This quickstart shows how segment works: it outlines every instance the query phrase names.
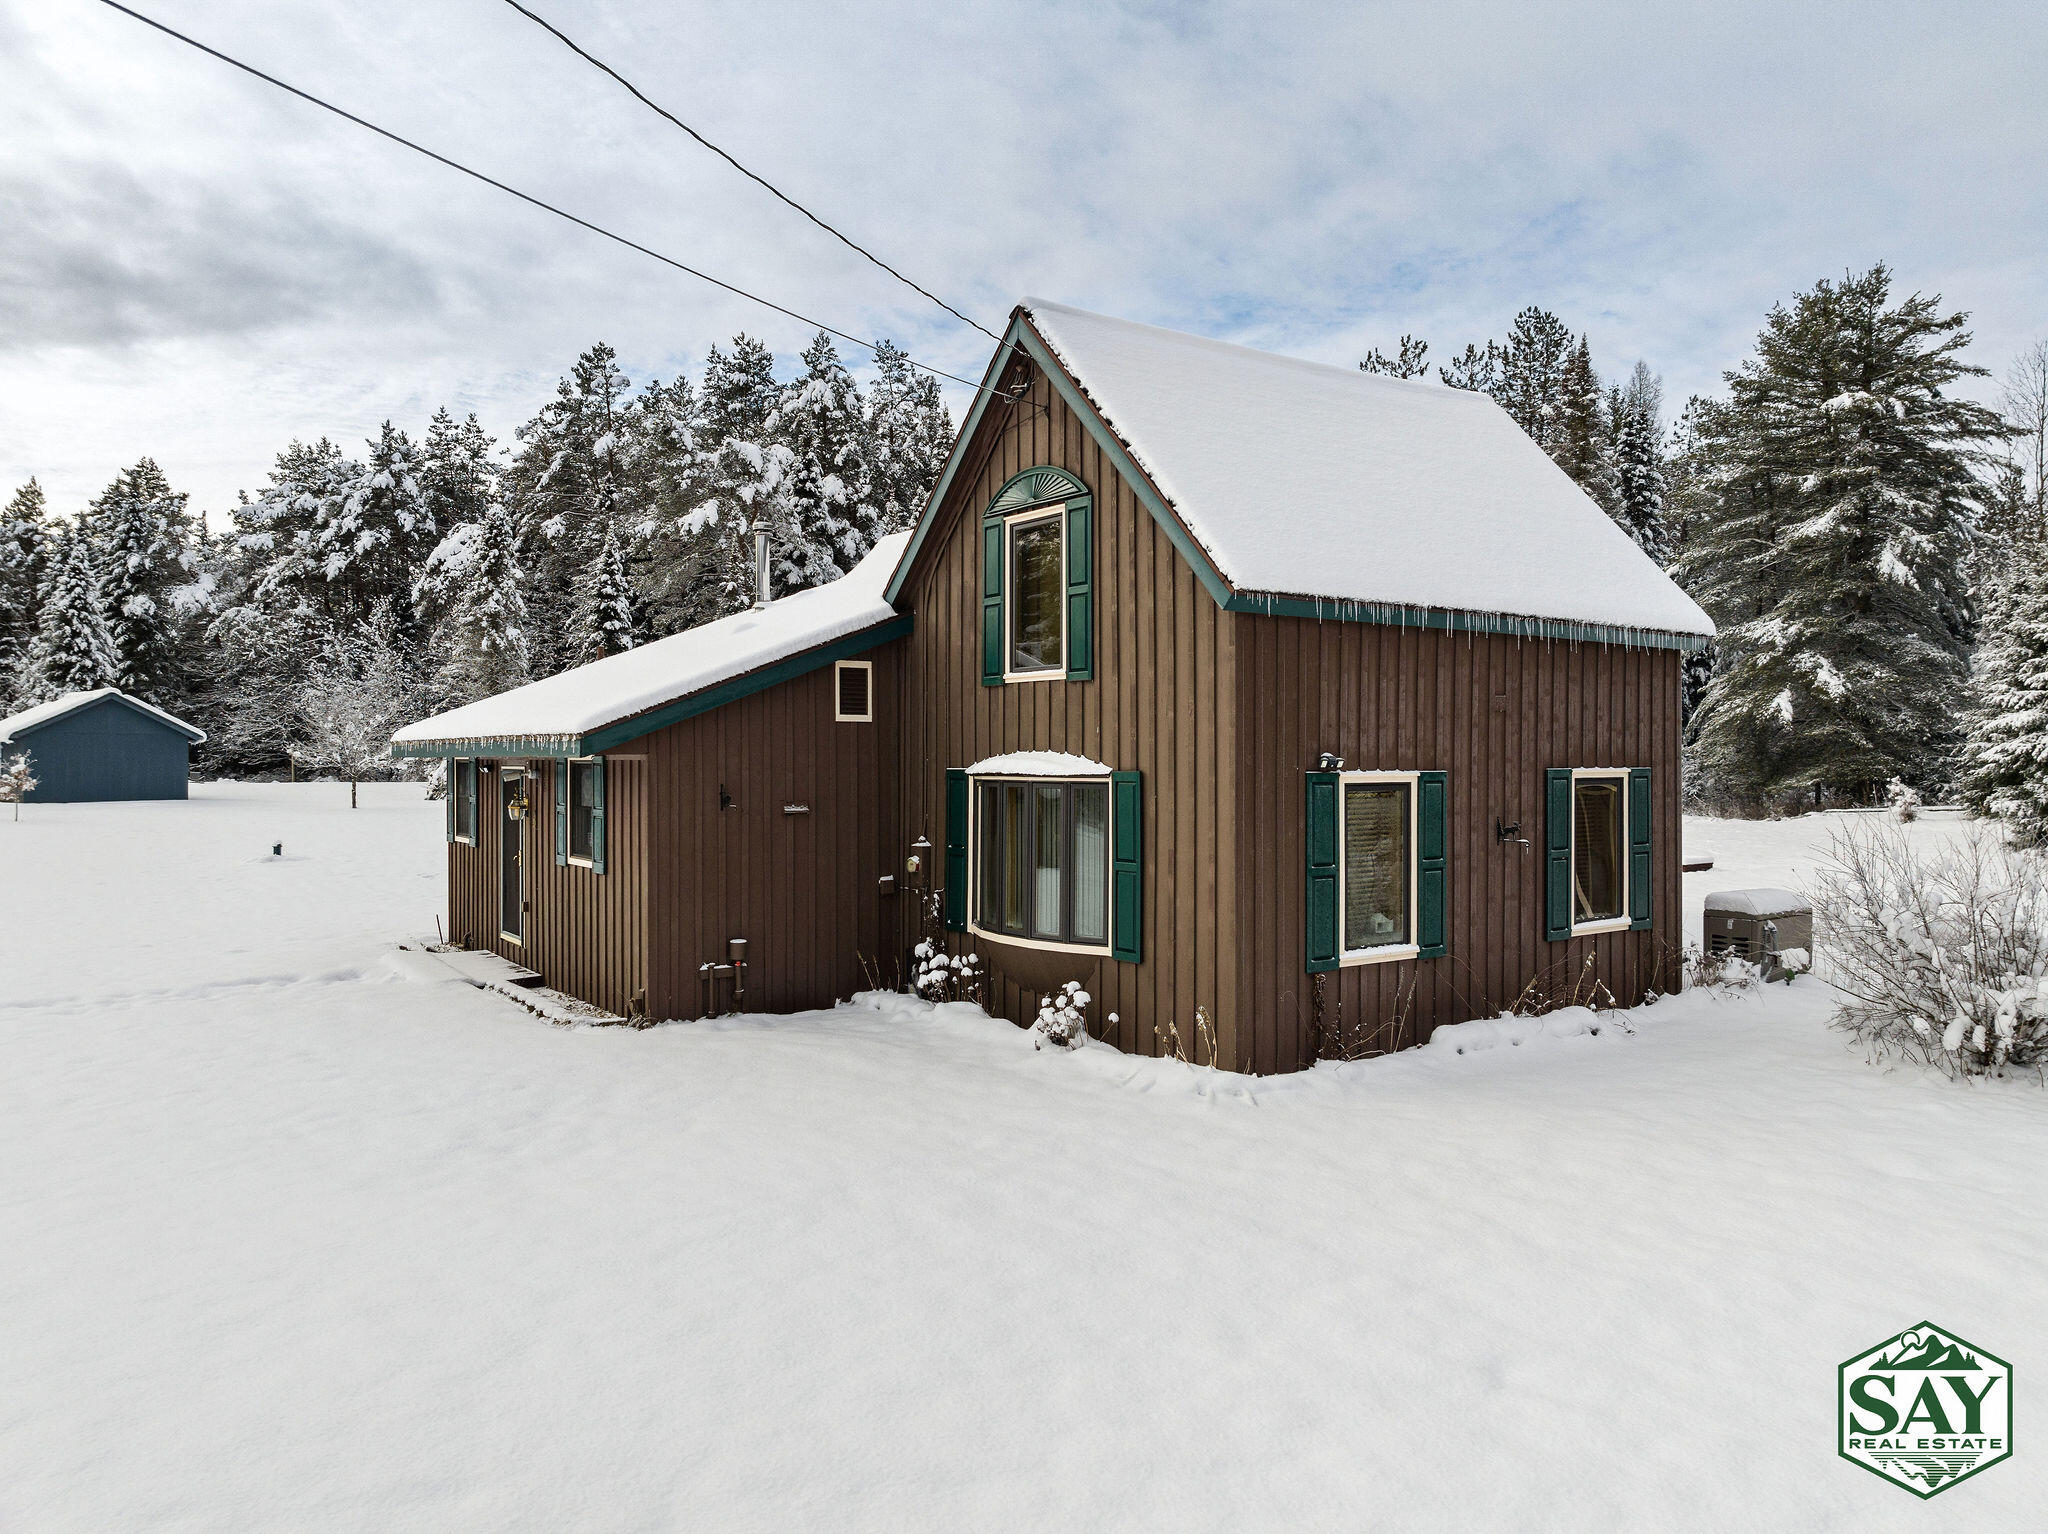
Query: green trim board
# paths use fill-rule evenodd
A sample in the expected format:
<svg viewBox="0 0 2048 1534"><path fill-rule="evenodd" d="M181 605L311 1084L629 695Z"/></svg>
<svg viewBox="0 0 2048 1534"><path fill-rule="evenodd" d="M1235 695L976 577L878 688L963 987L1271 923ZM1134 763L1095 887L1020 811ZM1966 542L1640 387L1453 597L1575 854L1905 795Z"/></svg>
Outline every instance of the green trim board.
<svg viewBox="0 0 2048 1534"><path fill-rule="evenodd" d="M593 756L653 732L902 638L913 632L914 620L907 613L703 690L583 734L488 738L394 744L390 750L395 758L425 758L462 756L560 758Z"/></svg>
<svg viewBox="0 0 2048 1534"><path fill-rule="evenodd" d="M1229 612L1443 631L1453 633L1498 634L1533 640L1600 643L1626 647L1696 651L1710 643L1707 637L1586 622L1499 613L1486 613L1344 599L1288 596L1239 591L1222 604Z"/></svg>

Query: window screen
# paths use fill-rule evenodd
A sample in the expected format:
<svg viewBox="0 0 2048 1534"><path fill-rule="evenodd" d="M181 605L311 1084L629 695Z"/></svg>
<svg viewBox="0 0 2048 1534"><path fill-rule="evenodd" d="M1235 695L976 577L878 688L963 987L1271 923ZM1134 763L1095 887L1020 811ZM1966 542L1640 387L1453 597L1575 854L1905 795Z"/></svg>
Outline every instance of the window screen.
<svg viewBox="0 0 2048 1534"><path fill-rule="evenodd" d="M1620 918L1623 913L1623 780L1619 778L1579 778L1574 781L1573 852L1574 923L1583 923Z"/></svg>
<svg viewBox="0 0 2048 1534"><path fill-rule="evenodd" d="M870 693L871 669L867 664L841 662L836 669L837 699L837 718L843 722L858 721L865 722L872 718Z"/></svg>
<svg viewBox="0 0 2048 1534"><path fill-rule="evenodd" d="M1063 667L1064 572L1062 555L1063 513L1058 511L1047 517L1013 523L1010 528L1009 669L1014 673L1053 671Z"/></svg>
<svg viewBox="0 0 2048 1534"><path fill-rule="evenodd" d="M977 785L975 857L979 866L973 884L978 893L976 924L986 932L1097 946L1108 942L1109 788L1107 783L1036 780L1028 782L983 781Z"/></svg>
<svg viewBox="0 0 2048 1534"><path fill-rule="evenodd" d="M568 853L570 857L587 861L593 859L596 763L589 761L572 761L569 765Z"/></svg>
<svg viewBox="0 0 2048 1534"><path fill-rule="evenodd" d="M1347 952L1412 942L1409 903L1410 814L1411 788L1407 784L1346 783L1343 810L1344 899L1344 945Z"/></svg>

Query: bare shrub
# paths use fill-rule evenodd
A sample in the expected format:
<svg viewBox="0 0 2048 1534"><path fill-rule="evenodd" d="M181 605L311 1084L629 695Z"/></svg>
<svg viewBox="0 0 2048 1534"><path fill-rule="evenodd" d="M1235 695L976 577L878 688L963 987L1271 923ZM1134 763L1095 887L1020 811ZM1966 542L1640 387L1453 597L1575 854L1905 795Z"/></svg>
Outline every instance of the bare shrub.
<svg viewBox="0 0 2048 1534"><path fill-rule="evenodd" d="M1827 976L1843 995L1834 1021L1877 1054L1898 1054L1960 1077L2048 1067L2048 859L2018 850L1983 830L1937 854L1917 852L1896 826L1880 826L1870 831L1838 832L1815 890L1817 940L1827 961Z"/></svg>

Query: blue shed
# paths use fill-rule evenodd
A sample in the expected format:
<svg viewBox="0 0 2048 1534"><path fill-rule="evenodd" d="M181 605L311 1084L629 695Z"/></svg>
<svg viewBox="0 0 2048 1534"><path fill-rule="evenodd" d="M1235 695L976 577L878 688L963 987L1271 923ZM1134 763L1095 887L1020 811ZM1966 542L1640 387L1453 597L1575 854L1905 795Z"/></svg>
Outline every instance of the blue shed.
<svg viewBox="0 0 2048 1534"><path fill-rule="evenodd" d="M27 794L28 802L66 802L187 798L190 748L206 740L203 732L163 711L112 688L70 693L0 720L0 756L28 755L38 785Z"/></svg>

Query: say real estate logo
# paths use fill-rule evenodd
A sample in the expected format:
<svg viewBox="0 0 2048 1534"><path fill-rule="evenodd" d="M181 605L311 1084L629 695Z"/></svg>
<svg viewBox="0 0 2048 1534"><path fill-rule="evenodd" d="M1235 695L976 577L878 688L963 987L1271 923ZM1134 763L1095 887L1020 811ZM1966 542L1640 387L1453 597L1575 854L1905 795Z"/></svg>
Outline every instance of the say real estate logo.
<svg viewBox="0 0 2048 1534"><path fill-rule="evenodd" d="M1841 1364L1838 1390L1839 1448L1841 1455L1925 1499L2012 1455L2012 1368L2007 1362L1925 1321Z"/></svg>

